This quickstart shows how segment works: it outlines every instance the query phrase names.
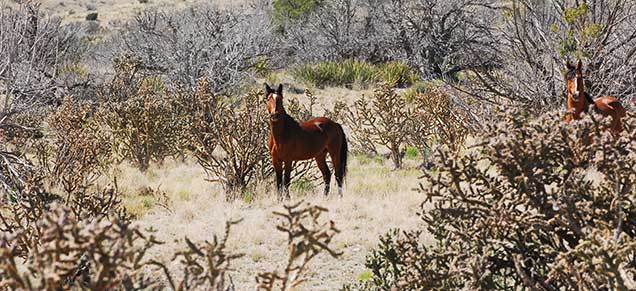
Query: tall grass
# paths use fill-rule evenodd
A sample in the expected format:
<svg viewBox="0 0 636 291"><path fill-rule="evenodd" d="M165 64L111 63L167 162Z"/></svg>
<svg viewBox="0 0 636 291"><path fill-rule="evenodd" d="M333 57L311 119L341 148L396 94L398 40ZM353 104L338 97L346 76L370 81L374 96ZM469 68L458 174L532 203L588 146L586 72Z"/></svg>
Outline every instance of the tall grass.
<svg viewBox="0 0 636 291"><path fill-rule="evenodd" d="M419 78L413 69L407 64L401 61L397 61L375 65L365 61L354 59L348 59L341 61L325 61L314 64L310 64L299 66L292 70L293 76L298 80L320 88L328 86L340 86L366 88L373 83L384 83L391 84L398 87L406 87L416 82Z"/></svg>

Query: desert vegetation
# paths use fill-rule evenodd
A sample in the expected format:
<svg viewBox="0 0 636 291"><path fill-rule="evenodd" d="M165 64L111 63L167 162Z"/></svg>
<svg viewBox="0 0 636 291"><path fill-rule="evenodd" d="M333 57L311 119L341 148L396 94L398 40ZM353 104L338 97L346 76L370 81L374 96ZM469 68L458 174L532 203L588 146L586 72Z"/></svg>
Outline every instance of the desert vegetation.
<svg viewBox="0 0 636 291"><path fill-rule="evenodd" d="M635 246L636 118L634 112L636 64L636 2L629 0L476 1L472 0L250 0L239 8L195 3L159 8L150 0L137 3L148 7L107 25L91 7L82 21L35 1L0 2L0 290L556 290L630 290L636 288ZM322 181L314 161L294 162L290 200L279 201L268 144L270 128L262 82L284 84L286 113L300 121L322 115L342 124L350 146L350 166L343 197L321 195ZM583 89L593 97L613 95L628 109L622 133L604 130L610 121L591 109L579 120L566 124L565 63L579 58L585 65Z"/></svg>

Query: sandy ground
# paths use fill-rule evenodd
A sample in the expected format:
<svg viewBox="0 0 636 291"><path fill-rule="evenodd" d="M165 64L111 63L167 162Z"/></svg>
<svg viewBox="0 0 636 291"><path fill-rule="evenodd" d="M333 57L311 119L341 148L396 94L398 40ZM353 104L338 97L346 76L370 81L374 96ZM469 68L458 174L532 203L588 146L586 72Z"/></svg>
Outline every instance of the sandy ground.
<svg viewBox="0 0 636 291"><path fill-rule="evenodd" d="M171 162L160 168L152 169L144 174L128 166L121 166L118 171L118 185L125 193L136 193L137 189L148 186L166 192L170 200L169 211L150 198L140 200L135 194L128 196L126 202L131 210L142 215L137 222L143 228L155 228L158 239L167 243L155 249L151 255L167 262L172 259L170 254L184 246L184 236L196 241L211 240L214 234L221 234L226 221L242 218L242 222L231 231L229 243L231 251L246 255L233 264L236 271L231 274L238 290L254 290L256 273L282 269L287 257L286 236L274 228L279 219L271 212L283 210L282 206L268 190L261 191L255 201L249 203L244 201L226 202L218 185L205 181L205 174L197 164L192 162L179 163ZM336 195L326 198L321 194L322 184L313 191L304 194L292 193L294 202L301 200L329 208L324 220L333 220L341 231L334 239L331 247L344 253L338 260L322 254L311 264L308 281L299 290L336 290L344 284L358 279L366 271L364 266L365 256L379 243L379 236L393 228L410 229L417 227L422 223L416 214L424 197L412 189L418 186L420 171L413 168L395 171L384 161L353 158L345 189L344 197L340 198ZM415 160L406 161L411 167L416 164ZM175 268L173 261L167 265Z"/></svg>
<svg viewBox="0 0 636 291"><path fill-rule="evenodd" d="M201 4L209 4L228 9L239 9L243 6L253 2L250 0L150 0L95 0L91 1L85 0L41 0L42 5L41 8L50 15L61 17L67 22L78 21L83 21L89 13L97 12L100 24L107 27L116 22L130 20L137 14L146 9L182 9L191 6Z"/></svg>

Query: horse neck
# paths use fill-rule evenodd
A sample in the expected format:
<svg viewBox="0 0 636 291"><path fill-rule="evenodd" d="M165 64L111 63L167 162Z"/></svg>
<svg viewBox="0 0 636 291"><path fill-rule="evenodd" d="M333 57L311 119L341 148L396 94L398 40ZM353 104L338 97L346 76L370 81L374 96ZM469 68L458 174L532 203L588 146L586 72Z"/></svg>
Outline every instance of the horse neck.
<svg viewBox="0 0 636 291"><path fill-rule="evenodd" d="M588 100L585 92L583 92L583 96L579 96L578 100L574 100L573 95L572 93L568 94L568 98L567 107L568 111L570 111L574 108L574 117L575 119L579 119L582 112L586 111L588 107L590 104Z"/></svg>
<svg viewBox="0 0 636 291"><path fill-rule="evenodd" d="M280 143L283 142L289 132L293 129L294 121L290 116L285 113L284 112L282 118L276 122L270 121L270 125L272 133L273 138L276 143Z"/></svg>

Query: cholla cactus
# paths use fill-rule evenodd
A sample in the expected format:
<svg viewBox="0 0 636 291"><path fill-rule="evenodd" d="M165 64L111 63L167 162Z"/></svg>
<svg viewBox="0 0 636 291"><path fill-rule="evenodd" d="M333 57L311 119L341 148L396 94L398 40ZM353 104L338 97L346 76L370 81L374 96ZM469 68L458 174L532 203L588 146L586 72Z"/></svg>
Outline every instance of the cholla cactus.
<svg viewBox="0 0 636 291"><path fill-rule="evenodd" d="M341 253L334 251L329 245L334 237L339 231L335 226L334 221L324 222L320 222L320 217L327 209L309 204L304 206L302 201L296 204L284 206L286 212L274 212L274 214L282 218L283 221L277 227L278 230L287 234L288 238L289 256L285 269L280 273L276 271L260 273L257 277L258 286L258 290L265 291L272 291L276 290L287 291L293 290L305 281L306 274L310 261L322 252L326 252L334 258L340 257Z"/></svg>
<svg viewBox="0 0 636 291"><path fill-rule="evenodd" d="M187 145L185 136L185 116L190 112L184 112L165 85L161 77L157 75L145 76L141 74L141 64L137 59L125 56L115 60L116 76L101 92L102 105L101 120L110 130L113 137L113 151L121 157L130 161L142 171L146 171L152 162L162 163L166 158L180 155Z"/></svg>
<svg viewBox="0 0 636 291"><path fill-rule="evenodd" d="M149 278L144 268L146 251L158 243L152 235L146 236L128 222L122 221L115 217L111 218L101 217L91 221L81 220L72 215L70 209L60 205L51 205L51 209L38 220L35 227L40 235L35 239L24 237L30 234L22 231L1 233L0 238L0 289L15 290L59 290L63 289L102 290L135 290L155 286L159 283ZM26 241L30 244L26 262L26 271L22 271L17 260L21 249L21 244Z"/></svg>
<svg viewBox="0 0 636 291"><path fill-rule="evenodd" d="M228 273L232 270L231 265L233 261L243 256L243 254L234 254L227 251L227 243L232 225L238 224L240 220L235 221L227 221L224 236L220 238L214 235L212 242L195 243L186 238L187 249L175 253L173 261L178 261L183 270L182 275L179 281L175 281L174 276L164 264L154 261L151 264L159 266L164 272L172 289L176 291L197 290L226 291L235 291L234 286Z"/></svg>
<svg viewBox="0 0 636 291"><path fill-rule="evenodd" d="M602 129L603 125L596 116L588 116L582 121L565 125L562 114L552 113L535 118L511 110L500 117L501 122L488 127L482 141L462 154L439 148L434 159L436 174L427 173L421 191L428 197L421 215L435 241L427 247L421 243L421 230L388 235L379 249L371 255L366 265L374 271L373 284L386 290L427 290L434 289L507 290L514 288L537 290L604 290L633 288L633 275L636 271L633 258L636 253L636 208L633 202L636 198L636 118L632 115L626 118L626 131L617 137Z"/></svg>
<svg viewBox="0 0 636 291"><path fill-rule="evenodd" d="M51 187L59 186L69 198L76 193L84 191L90 186L104 173L111 162L111 145L110 137L99 124L92 106L87 102L79 102L66 97L60 106L48 116L50 131L48 138L40 140L36 147L36 153L38 164L44 171L47 177L48 183Z"/></svg>
<svg viewBox="0 0 636 291"><path fill-rule="evenodd" d="M469 122L466 112L454 103L453 98L449 93L440 88L436 88L417 95L414 102L416 108L414 114L415 121L411 123L412 127L410 130L409 143L419 149L422 153L430 149L432 144L436 144L446 146L455 151L459 150L463 145L466 137L470 131Z"/></svg>
<svg viewBox="0 0 636 291"><path fill-rule="evenodd" d="M198 162L210 176L211 181L221 182L225 188L228 199L233 199L244 192L258 180L268 176L271 172L271 164L266 144L268 133L268 126L266 122L266 112L262 103L262 93L254 91L243 96L239 103L234 106L225 102L220 102L211 92L205 93L201 88L195 92L196 111L192 112L190 123L190 132L195 138L192 146Z"/></svg>
<svg viewBox="0 0 636 291"><path fill-rule="evenodd" d="M394 164L395 168L401 168L404 148L403 147L408 140L410 133L410 129L414 120L413 108L407 103L404 97L396 93L394 89L389 85L385 85L380 88L376 89L373 96L369 98L363 97L355 102L353 108L347 108L346 121L352 132L354 145L360 150L370 153L377 154L377 150L376 145L380 145L385 147L391 151L391 158Z"/></svg>

